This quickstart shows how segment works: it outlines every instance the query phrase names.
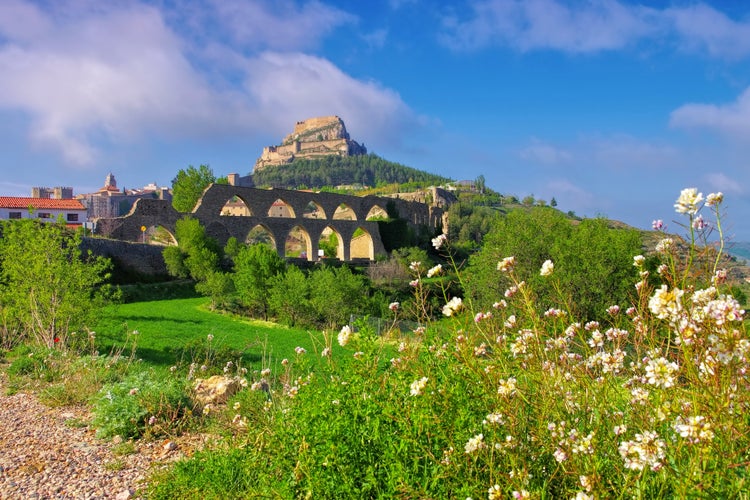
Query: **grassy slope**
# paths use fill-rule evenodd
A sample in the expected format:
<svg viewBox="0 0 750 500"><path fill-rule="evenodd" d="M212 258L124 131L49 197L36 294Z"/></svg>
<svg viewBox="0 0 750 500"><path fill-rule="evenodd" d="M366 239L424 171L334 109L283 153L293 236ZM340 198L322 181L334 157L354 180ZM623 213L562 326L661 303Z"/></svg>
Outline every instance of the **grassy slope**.
<svg viewBox="0 0 750 500"><path fill-rule="evenodd" d="M217 349L230 349L243 352L243 365L248 368L259 368L265 355L264 366L275 365L285 358L294 358L296 346L304 347L310 354L321 351L322 336L320 332L289 328L270 323L240 319L211 312L207 308L208 298L192 298L113 305L104 310L96 327L98 347L103 353L109 352L111 348L123 346L127 332L138 331L137 342L138 357L151 364L169 367L179 361L176 357L179 349L192 345L207 345L207 335L213 334L212 346Z"/></svg>

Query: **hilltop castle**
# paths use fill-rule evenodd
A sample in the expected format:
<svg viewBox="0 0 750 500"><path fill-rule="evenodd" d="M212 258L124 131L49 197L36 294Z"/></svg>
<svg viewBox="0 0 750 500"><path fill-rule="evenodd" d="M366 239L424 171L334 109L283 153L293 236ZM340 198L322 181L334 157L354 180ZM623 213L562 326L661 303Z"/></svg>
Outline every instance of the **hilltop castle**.
<svg viewBox="0 0 750 500"><path fill-rule="evenodd" d="M268 166L280 165L289 163L298 158L312 158L330 155L348 156L363 155L367 153L366 148L351 139L341 118L337 116L328 116L307 119L296 123L293 132L284 138L281 145L264 147L261 157L256 160L254 171L259 171Z"/></svg>

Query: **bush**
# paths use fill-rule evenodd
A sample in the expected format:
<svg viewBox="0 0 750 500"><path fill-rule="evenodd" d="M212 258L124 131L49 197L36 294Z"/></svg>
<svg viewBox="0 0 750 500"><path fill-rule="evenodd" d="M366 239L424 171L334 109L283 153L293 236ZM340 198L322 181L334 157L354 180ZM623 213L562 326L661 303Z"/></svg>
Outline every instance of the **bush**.
<svg viewBox="0 0 750 500"><path fill-rule="evenodd" d="M110 438L120 435L123 439L140 437L146 434L151 435L167 434L179 429L185 423L184 419L192 413L190 400L183 382L171 377L165 377L152 371L140 371L124 377L121 381L104 385L98 393L94 405L94 417L91 425L97 428L97 436L101 438Z"/></svg>
<svg viewBox="0 0 750 500"><path fill-rule="evenodd" d="M45 367L43 359L32 355L16 358L7 369L6 374L11 377L28 376L41 373Z"/></svg>
<svg viewBox="0 0 750 500"><path fill-rule="evenodd" d="M263 243L257 243L253 245L243 247L238 253L234 260L235 264L234 283L240 303L247 307L251 314L261 314L263 319L267 319L269 310L269 299L268 288L271 284L271 279L284 272L286 264L273 248Z"/></svg>
<svg viewBox="0 0 750 500"><path fill-rule="evenodd" d="M10 353L11 363L6 370L11 386L15 388L26 387L34 388L59 381L64 377L70 365L78 359L77 355L68 352L25 344L17 347Z"/></svg>
<svg viewBox="0 0 750 500"><path fill-rule="evenodd" d="M94 316L97 310L114 297L113 291L108 284L111 262L103 257L94 257L90 251L86 255L80 250L81 234L66 229L65 222L45 223L30 219L3 221L0 225L0 290L2 341L5 347L18 344L8 334L18 335L23 341L30 339L39 345L47 348L80 350L88 346L84 338L72 336L75 331L81 331Z"/></svg>
<svg viewBox="0 0 750 500"><path fill-rule="evenodd" d="M627 302L631 297L637 271L632 264L632 256L641 252L642 244L638 231L625 229L610 229L604 219L588 219L574 226L561 212L545 207L537 207L530 210L514 210L501 220L486 237L482 249L472 257L464 279L467 296L474 301L477 308L487 308L500 298L511 284L505 275L498 276L496 269L498 261L508 256L516 256L516 272L520 279L533 286L536 301L541 308L551 307L554 302L562 299L565 311L591 319L604 319L608 305ZM538 274L544 260L551 260L556 264L557 288ZM565 293L565 297L558 296L561 290Z"/></svg>

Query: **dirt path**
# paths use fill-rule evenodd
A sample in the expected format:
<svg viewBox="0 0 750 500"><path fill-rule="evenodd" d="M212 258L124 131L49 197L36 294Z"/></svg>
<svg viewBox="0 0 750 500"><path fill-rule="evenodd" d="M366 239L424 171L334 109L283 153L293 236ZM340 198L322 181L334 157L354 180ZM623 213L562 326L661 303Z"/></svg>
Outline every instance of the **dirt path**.
<svg viewBox="0 0 750 500"><path fill-rule="evenodd" d="M203 437L182 437L174 441L137 442L131 447L133 452L128 454L113 454L113 447L117 450L116 443L96 439L94 431L85 424L91 419L88 409L84 407L52 408L42 405L33 394L22 393L6 396L0 379L0 499L121 499L136 498L138 490L143 487L144 481L156 467L164 467L170 462L183 456L184 452L202 445Z"/></svg>

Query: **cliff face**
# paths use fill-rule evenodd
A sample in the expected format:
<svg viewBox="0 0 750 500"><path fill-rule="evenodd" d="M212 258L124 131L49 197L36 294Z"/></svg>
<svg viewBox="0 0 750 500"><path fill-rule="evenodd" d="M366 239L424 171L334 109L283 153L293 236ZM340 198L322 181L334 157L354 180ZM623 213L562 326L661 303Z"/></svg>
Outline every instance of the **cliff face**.
<svg viewBox="0 0 750 500"><path fill-rule="evenodd" d="M284 138L281 145L264 147L261 157L256 160L254 171L259 171L266 167L289 163L298 158L312 158L330 155L350 156L367 154L365 147L350 139L343 120L337 116L327 116L307 119L296 123L293 132Z"/></svg>

